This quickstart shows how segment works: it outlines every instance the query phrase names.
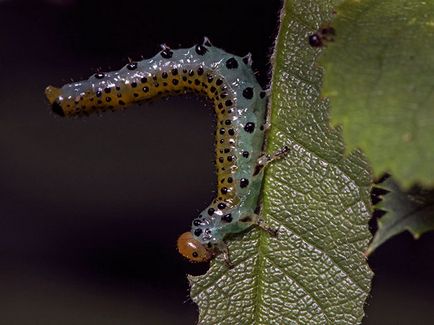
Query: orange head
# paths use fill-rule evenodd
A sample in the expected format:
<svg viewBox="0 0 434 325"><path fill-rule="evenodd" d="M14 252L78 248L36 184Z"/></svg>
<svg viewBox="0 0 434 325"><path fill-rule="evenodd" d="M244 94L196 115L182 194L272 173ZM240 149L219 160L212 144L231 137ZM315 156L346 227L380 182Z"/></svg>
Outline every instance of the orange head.
<svg viewBox="0 0 434 325"><path fill-rule="evenodd" d="M177 242L177 246L179 253L185 257L191 262L205 262L211 259L213 255L204 245L195 238L191 232L185 232L178 238Z"/></svg>

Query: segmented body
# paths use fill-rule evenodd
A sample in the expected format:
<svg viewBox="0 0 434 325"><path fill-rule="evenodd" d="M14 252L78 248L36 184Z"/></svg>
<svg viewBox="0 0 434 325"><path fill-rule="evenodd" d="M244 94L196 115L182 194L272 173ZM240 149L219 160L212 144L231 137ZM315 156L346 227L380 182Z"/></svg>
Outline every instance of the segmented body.
<svg viewBox="0 0 434 325"><path fill-rule="evenodd" d="M193 91L206 95L214 104L217 121L215 136L216 168L218 181L216 197L192 223L190 238L204 246L208 252L222 249L226 234L241 232L257 221L255 213L262 184L263 169L258 167L257 162L263 151L266 113L266 94L257 81L251 68L250 56L239 57L212 46L206 39L203 44L190 48L173 50L165 48L153 58L130 63L118 71L98 73L86 80L65 85L61 88L47 87L46 94L55 113L64 116L71 116L87 114L100 110L117 109L132 103L147 101L155 97L182 93ZM185 254L180 247L181 253L193 261L201 261L210 258L194 249Z"/></svg>

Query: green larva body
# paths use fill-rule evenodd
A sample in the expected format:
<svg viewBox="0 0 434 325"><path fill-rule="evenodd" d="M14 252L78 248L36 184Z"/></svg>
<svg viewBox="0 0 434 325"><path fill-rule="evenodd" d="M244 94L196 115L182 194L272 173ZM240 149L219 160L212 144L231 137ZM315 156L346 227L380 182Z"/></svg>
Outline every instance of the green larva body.
<svg viewBox="0 0 434 325"><path fill-rule="evenodd" d="M216 169L218 181L216 197L192 223L191 236L209 250L222 248L223 241L228 234L241 232L257 221L255 211L257 207L263 179L263 168L258 168L258 160L263 154L267 97L265 92L258 83L251 68L250 56L239 57L212 46L207 39L203 44L191 48L172 50L166 47L153 58L130 63L118 71L98 73L86 80L65 85L61 88L47 87L46 93L54 112L63 116L75 116L108 109L114 110L129 104L146 101L154 97L178 94L193 91L205 94L214 103L217 120L215 143L216 151ZM194 254L190 259L195 260Z"/></svg>

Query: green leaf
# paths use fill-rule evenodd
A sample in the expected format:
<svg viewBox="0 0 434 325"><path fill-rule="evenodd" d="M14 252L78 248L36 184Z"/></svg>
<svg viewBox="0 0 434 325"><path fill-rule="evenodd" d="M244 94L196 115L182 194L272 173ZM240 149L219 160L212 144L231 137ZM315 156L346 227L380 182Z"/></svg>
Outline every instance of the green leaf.
<svg viewBox="0 0 434 325"><path fill-rule="evenodd" d="M386 241L392 237L406 230L410 231L417 240L425 232L434 230L434 190L426 190L416 187L407 192L401 191L398 185L390 177L382 183L377 185L376 187L389 191L375 207L386 212L386 214L377 220L378 225L378 229L365 255L370 254Z"/></svg>
<svg viewBox="0 0 434 325"><path fill-rule="evenodd" d="M361 148L367 156L372 165L375 175L380 177L386 170L407 189L416 182L426 186L434 186L434 14L434 1L384 0L365 0L363 1L346 1L336 9L336 17L332 24L336 31L335 42L328 44L320 63L325 67L324 94L331 97L332 109L332 124L342 124L347 149Z"/></svg>
<svg viewBox="0 0 434 325"><path fill-rule="evenodd" d="M271 102L272 112L272 128L268 138L270 153L287 144L292 149L288 156L269 167L265 177L262 214L267 223L280 229L279 236L275 238L255 229L227 241L235 268L228 270L219 257L211 265L209 271L203 276L189 276L192 300L199 305L199 324L358 324L364 315L363 307L370 288L371 273L363 254L371 237L367 224L370 217L370 198L371 176L364 158L360 152L355 152L345 158L340 131L329 127L327 102L319 97L322 74L315 62L320 50L308 46L308 35L317 29L321 21L331 19L334 1L285 1L282 12L280 28L273 57L273 69Z"/></svg>

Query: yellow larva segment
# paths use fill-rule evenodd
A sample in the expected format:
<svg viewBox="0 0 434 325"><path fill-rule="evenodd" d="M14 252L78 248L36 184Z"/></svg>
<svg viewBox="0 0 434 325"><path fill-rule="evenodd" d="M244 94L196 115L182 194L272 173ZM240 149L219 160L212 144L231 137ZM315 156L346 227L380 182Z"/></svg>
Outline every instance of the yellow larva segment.
<svg viewBox="0 0 434 325"><path fill-rule="evenodd" d="M50 86L46 87L46 95L54 111L56 104L61 111L55 111L66 116L72 116L82 114L89 114L95 111L100 111L121 109L127 105L134 103L147 101L157 97L181 94L191 91L197 92L207 96L214 104L217 118L216 137L216 169L218 176L218 181L216 201L225 201L229 206L237 204L239 200L235 188L235 173L237 169L235 150L236 137L238 136L236 127L231 128L227 121L233 121L235 102L235 96L226 85L222 77L215 75L211 70L200 68L193 70L173 68L153 74L149 73L128 81L126 80L119 84L113 84L108 87L95 90L88 89L81 93L75 98L63 98L61 89Z"/></svg>

